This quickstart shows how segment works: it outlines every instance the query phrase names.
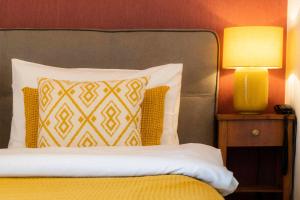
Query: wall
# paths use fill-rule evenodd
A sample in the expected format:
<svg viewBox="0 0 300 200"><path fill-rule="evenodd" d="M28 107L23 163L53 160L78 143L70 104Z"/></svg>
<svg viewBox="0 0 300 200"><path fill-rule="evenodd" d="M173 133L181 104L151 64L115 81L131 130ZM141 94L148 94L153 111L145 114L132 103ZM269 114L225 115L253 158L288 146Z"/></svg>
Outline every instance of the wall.
<svg viewBox="0 0 300 200"><path fill-rule="evenodd" d="M298 128L297 132L298 136L297 141L297 146L295 164L295 183L294 198L295 200L300 199L300 149L300 118L300 75L300 0L288 0L288 23L287 46L287 71L286 76L287 80L286 85L286 102L292 105L294 108L298 117Z"/></svg>
<svg viewBox="0 0 300 200"><path fill-rule="evenodd" d="M223 27L241 25L277 25L286 27L286 20L287 0L180 0L91 0L50 0L46 1L34 0L20 0L16 1L8 0L0 0L0 27L5 28L92 28L107 28L111 29L134 28L205 28L217 31L222 39ZM219 111L223 113L232 112L232 70L221 70L219 97ZM271 70L270 75L269 106L267 111L272 111L273 104L284 102L284 77L285 69L280 70Z"/></svg>

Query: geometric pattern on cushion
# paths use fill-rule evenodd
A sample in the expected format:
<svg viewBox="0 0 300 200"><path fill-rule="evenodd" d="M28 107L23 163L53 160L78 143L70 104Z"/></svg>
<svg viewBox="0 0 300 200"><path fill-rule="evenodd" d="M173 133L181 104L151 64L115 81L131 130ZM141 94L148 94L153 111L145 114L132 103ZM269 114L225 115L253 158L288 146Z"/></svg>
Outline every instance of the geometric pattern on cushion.
<svg viewBox="0 0 300 200"><path fill-rule="evenodd" d="M38 79L39 117L37 147L84 147L107 146L138 146L142 145L140 132L141 122L141 106L148 81L148 77L142 77L133 79L114 81L82 82L75 81L57 80L45 78Z"/></svg>

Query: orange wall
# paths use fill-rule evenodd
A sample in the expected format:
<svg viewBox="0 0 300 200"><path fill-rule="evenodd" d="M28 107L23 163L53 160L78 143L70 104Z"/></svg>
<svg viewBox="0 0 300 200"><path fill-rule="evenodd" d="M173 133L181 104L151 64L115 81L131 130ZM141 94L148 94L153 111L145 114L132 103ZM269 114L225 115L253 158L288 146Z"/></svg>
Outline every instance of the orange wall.
<svg viewBox="0 0 300 200"><path fill-rule="evenodd" d="M245 25L277 25L286 27L287 4L287 0L138 0L48 0L19 0L15 1L9 0L0 0L0 27L5 28L93 28L158 28L205 28L215 30L222 39L223 28L228 26ZM219 111L225 113L232 112L232 70L221 70L219 97ZM284 78L285 69L280 70L271 70L270 75L269 106L268 110L271 111L274 104L284 102Z"/></svg>

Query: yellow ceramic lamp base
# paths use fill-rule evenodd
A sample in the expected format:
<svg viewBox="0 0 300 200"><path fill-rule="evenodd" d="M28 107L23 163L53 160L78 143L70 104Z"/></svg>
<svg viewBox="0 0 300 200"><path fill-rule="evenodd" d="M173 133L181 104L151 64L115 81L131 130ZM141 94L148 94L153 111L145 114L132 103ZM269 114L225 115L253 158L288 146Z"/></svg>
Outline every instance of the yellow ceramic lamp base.
<svg viewBox="0 0 300 200"><path fill-rule="evenodd" d="M250 114L260 113L265 110L268 104L268 73L267 69L261 68L253 68L247 67L245 68L240 68L235 71L234 78L234 106L235 110L241 113Z"/></svg>

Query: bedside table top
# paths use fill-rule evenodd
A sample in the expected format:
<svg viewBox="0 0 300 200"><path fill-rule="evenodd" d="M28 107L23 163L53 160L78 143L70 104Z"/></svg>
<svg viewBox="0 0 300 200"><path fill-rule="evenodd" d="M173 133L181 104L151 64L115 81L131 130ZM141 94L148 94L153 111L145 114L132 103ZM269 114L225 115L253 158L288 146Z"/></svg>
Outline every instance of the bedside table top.
<svg viewBox="0 0 300 200"><path fill-rule="evenodd" d="M273 113L269 113L267 114L217 114L216 116L218 121L227 120L282 120L284 119L286 115ZM296 118L297 117L293 114L289 114L291 115L288 115L288 119L291 120L295 120Z"/></svg>

